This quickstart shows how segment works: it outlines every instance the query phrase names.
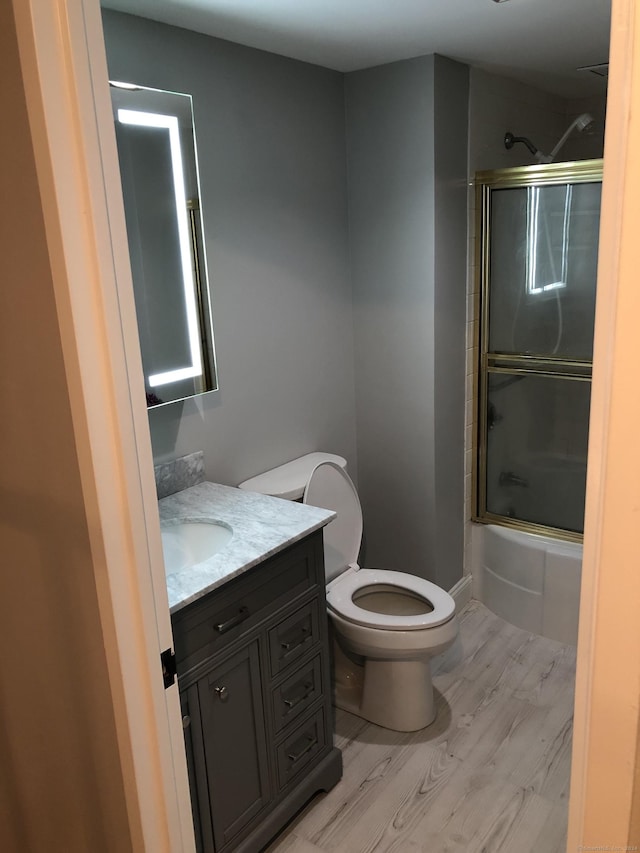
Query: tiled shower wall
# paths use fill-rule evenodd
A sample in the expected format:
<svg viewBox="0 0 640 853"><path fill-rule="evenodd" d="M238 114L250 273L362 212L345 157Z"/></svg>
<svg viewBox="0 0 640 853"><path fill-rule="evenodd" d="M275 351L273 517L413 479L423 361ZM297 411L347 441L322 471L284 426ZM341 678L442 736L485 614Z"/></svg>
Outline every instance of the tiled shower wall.
<svg viewBox="0 0 640 853"><path fill-rule="evenodd" d="M469 112L468 253L466 346L465 475L465 530L464 575L473 574L478 561L481 542L477 525L471 523L474 450L474 436L476 428L475 385L478 364L476 347L479 321L480 294L476 263L476 207L474 179L475 172L534 164L534 159L522 143L507 151L503 143L505 132L510 131L517 136L527 136L541 151L550 152L572 121L584 111L594 115L595 123L581 134L574 133L559 153L557 160L600 158L603 153L604 123L606 104L606 83L602 83L602 95L570 100L540 91L529 86L472 68L470 79Z"/></svg>

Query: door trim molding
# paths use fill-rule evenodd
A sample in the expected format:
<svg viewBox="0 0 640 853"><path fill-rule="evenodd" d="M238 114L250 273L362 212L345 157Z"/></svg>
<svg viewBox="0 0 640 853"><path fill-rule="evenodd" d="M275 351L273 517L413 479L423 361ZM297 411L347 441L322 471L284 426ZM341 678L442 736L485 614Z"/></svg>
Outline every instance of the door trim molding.
<svg viewBox="0 0 640 853"><path fill-rule="evenodd" d="M637 227L640 216L640 164L636 153L640 148L640 70L637 65L640 25L632 0L613 0L610 67L605 145L588 469L568 841L567 850L626 847L640 840L639 816L634 810L634 787L637 782L640 655L637 608L640 597L640 574L637 556L637 534L640 506L640 444L637 439L640 406L636 367L640 354L637 319L640 314L640 292L636 284L640 255Z"/></svg>
<svg viewBox="0 0 640 853"><path fill-rule="evenodd" d="M130 826L135 850L191 852L194 844L177 685L164 692L159 651L172 642L161 549L152 456L133 299L116 149L109 98L107 67L98 0L13 0L20 56L50 258L58 318L93 559L103 641L106 652ZM153 573L163 581L153 584Z"/></svg>

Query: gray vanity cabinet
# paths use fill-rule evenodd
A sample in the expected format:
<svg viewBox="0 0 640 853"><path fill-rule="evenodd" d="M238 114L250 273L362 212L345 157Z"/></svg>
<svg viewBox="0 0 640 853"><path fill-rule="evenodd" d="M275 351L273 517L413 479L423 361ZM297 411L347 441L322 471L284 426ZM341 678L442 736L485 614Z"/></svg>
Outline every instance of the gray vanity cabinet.
<svg viewBox="0 0 640 853"><path fill-rule="evenodd" d="M329 670L329 656L322 543L322 531L318 531L225 584L172 617L197 847L202 853L258 853L315 792L332 788L343 772L340 751L333 747Z"/></svg>

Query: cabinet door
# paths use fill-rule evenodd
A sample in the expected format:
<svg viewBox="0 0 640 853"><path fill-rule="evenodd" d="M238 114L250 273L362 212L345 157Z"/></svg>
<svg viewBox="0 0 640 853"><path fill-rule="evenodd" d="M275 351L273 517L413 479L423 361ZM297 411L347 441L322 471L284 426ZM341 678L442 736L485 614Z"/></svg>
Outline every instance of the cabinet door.
<svg viewBox="0 0 640 853"><path fill-rule="evenodd" d="M262 705L258 645L255 641L222 663L198 681L198 691L205 762L207 770L209 802L216 850L220 853L261 810L269 800L266 737Z"/></svg>
<svg viewBox="0 0 640 853"><path fill-rule="evenodd" d="M191 729L192 721L189 712L189 707L188 698L186 693L182 693L180 696L182 719L183 723L185 746L190 792L191 805L193 820L196 851L200 853L204 850L199 809L197 795L198 788L196 780L196 769L194 759L194 753L191 735Z"/></svg>

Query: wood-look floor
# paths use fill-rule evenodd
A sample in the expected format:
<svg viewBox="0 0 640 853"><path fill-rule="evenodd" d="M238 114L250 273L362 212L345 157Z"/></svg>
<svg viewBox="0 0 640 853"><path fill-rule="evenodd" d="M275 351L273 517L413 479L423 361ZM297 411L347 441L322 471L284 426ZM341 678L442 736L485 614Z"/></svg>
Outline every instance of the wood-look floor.
<svg viewBox="0 0 640 853"><path fill-rule="evenodd" d="M373 725L345 712L337 711L336 742L343 752L344 778L330 793L318 795L267 849L271 853L461 853L565 853L575 666L575 648L525 632L503 621L474 600L460 614L460 637L449 651L432 662L438 712L434 725L414 734L396 733Z"/></svg>

